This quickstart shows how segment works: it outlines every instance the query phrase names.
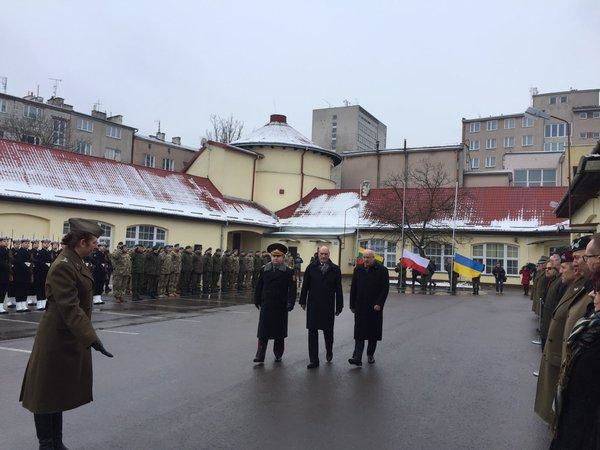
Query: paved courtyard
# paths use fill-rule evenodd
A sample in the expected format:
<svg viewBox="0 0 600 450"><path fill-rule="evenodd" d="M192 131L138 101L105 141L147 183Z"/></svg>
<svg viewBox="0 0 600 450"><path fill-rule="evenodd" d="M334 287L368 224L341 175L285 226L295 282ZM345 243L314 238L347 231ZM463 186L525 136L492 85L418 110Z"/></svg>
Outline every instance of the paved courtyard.
<svg viewBox="0 0 600 450"><path fill-rule="evenodd" d="M249 295L226 295L221 298L147 301L117 305L110 302L94 310L94 323L107 349L116 355L112 360L94 353L94 402L65 414L65 443L71 448L102 449L290 448L489 449L544 449L549 443L546 428L532 411L536 380L530 373L539 365L540 349L530 343L536 325L528 300L515 290L500 297L493 295L403 295L392 291L384 312L384 339L378 348L376 365L353 368L346 363L353 347L352 333L353 321L347 305L336 323L333 363L307 372L307 349L304 313L297 305L291 315L283 363L275 364L270 350L264 367L252 364L256 343L257 310L248 302ZM0 316L0 414L1 420L0 449L30 449L36 446L33 417L17 403L20 384L41 312Z"/></svg>

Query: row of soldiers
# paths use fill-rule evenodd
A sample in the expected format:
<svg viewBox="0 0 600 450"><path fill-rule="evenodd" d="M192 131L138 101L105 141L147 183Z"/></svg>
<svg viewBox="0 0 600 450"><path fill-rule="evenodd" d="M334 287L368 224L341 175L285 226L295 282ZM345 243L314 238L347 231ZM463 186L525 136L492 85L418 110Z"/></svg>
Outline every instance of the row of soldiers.
<svg viewBox="0 0 600 450"><path fill-rule="evenodd" d="M30 312L29 306L34 306L38 310L45 310L46 303L45 286L46 278L50 265L56 258L61 250L58 242L52 242L48 239L38 240L31 240L27 239L15 240L0 236L0 314L6 314L8 308L16 308L17 312Z"/></svg>

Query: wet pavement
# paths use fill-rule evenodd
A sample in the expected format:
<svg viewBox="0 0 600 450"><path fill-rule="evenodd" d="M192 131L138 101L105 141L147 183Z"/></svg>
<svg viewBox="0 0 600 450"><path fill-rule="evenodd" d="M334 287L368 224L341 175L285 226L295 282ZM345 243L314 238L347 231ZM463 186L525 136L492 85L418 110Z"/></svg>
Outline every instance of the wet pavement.
<svg viewBox="0 0 600 450"><path fill-rule="evenodd" d="M252 364L256 343L257 310L249 303L249 293L206 299L165 299L120 305L109 302L94 309L94 323L107 349L116 355L112 360L94 353L94 402L65 414L65 443L71 448L102 449L292 448L487 449L544 449L549 443L546 428L533 412L536 379L530 373L539 365L540 349L530 343L536 324L529 301L515 290L502 295L445 295L398 294L393 289L384 312L384 338L377 350L375 364L356 368L347 365L353 346L353 319L347 307L336 321L333 363L308 372L305 315L298 306L290 315L288 336L283 363L275 363L269 351L264 367ZM36 325L41 313L9 314L0 323L0 399L0 449L28 449L36 446L32 415L18 404L18 393Z"/></svg>

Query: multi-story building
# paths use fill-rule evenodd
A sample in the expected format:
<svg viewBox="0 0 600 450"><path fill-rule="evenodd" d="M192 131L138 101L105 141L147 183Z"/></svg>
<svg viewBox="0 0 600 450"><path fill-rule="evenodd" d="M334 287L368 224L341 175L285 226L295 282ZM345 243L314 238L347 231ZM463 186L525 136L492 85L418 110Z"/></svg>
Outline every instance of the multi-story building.
<svg viewBox="0 0 600 450"><path fill-rule="evenodd" d="M29 143L45 145L82 154L101 157L129 163L132 162L132 147L135 128L123 124L123 117L119 115L108 116L105 112L94 109L90 115L76 111L60 97L51 97L45 103L42 97L30 94L22 98L6 94L0 92L0 137Z"/></svg>
<svg viewBox="0 0 600 450"><path fill-rule="evenodd" d="M352 106L334 107L313 110L312 131L312 141L320 147L338 152L360 152L373 151L386 148L386 142L387 126L359 105L350 105Z"/></svg>
<svg viewBox="0 0 600 450"><path fill-rule="evenodd" d="M561 165L565 158L561 158L567 148L568 132L567 121L571 126L571 143L572 153L588 153L600 137L600 88L587 90L573 90L532 95L532 106L556 117L548 120L525 114L526 106L520 113L479 118L462 118L462 140L468 147L467 157L465 161L467 172L478 172L512 170L513 184L523 186L562 185L567 178L568 170L553 166L554 160L561 160ZM575 169L579 160L575 158L570 158L571 172ZM556 153L552 157L545 153Z"/></svg>
<svg viewBox="0 0 600 450"><path fill-rule="evenodd" d="M134 136L132 158L133 163L147 167L157 168L174 171L182 171L194 157L199 149L183 145L182 146L180 137L172 137L171 142L165 141L165 132L157 132L156 135L147 136L136 133Z"/></svg>

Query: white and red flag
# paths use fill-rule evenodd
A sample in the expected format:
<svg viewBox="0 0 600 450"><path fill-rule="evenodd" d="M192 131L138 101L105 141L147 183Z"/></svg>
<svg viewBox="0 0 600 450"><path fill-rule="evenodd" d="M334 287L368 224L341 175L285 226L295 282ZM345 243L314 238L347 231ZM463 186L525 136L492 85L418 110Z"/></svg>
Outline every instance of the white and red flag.
<svg viewBox="0 0 600 450"><path fill-rule="evenodd" d="M401 263L403 267L409 268L423 274L427 274L427 267L429 264L430 260L421 256L417 254L404 249L403 251Z"/></svg>

